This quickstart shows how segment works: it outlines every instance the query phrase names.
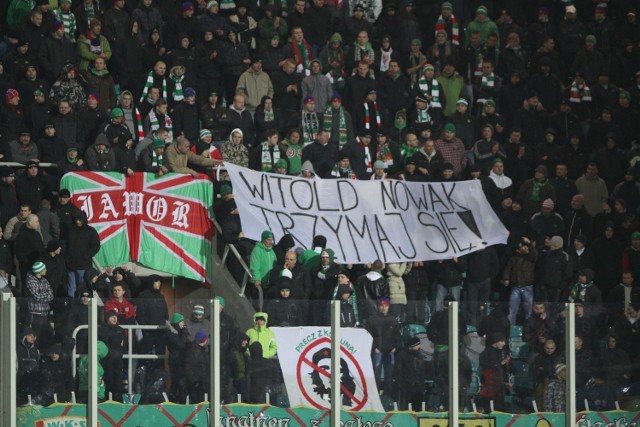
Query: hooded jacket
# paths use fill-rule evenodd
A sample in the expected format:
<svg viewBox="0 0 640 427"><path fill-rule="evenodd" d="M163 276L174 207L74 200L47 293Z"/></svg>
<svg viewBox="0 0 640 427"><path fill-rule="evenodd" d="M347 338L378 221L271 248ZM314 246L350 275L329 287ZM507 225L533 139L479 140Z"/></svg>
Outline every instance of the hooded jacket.
<svg viewBox="0 0 640 427"><path fill-rule="evenodd" d="M79 383L79 390L82 391L88 390L88 366L89 362L88 355L85 355L80 358L78 369ZM99 398L104 399L106 387L103 380L104 372L102 365L98 363L97 370L99 381L98 383L97 394ZM97 349L98 351L98 361L102 361L108 354L109 350L106 344L102 341L98 341Z"/></svg>
<svg viewBox="0 0 640 427"><path fill-rule="evenodd" d="M65 257L68 271L85 270L92 266L92 259L98 252L100 248L100 240L97 231L92 227L87 224L87 215L82 211L78 211L74 216L74 223L69 232L67 244L67 251ZM81 220L82 224L79 228L75 223L76 220Z"/></svg>
<svg viewBox="0 0 640 427"><path fill-rule="evenodd" d="M237 145L233 143L232 138L233 134L239 132L242 137L244 136L243 131L239 128L234 128L229 134L228 140L224 142L221 148L222 156L224 161L230 163L244 167L248 167L249 163L249 153L245 144L241 143Z"/></svg>
<svg viewBox="0 0 640 427"><path fill-rule="evenodd" d="M276 255L273 248L266 248L262 242L258 242L251 253L250 260L250 270L255 281L261 281L263 288L269 287L269 274L276 264L277 260Z"/></svg>
<svg viewBox="0 0 640 427"><path fill-rule="evenodd" d="M115 151L111 148L111 144L104 133L100 133L97 137L93 146L90 147L85 154L85 160L87 164L88 170L92 171L107 172L116 170L116 158ZM104 151L99 151L98 145L105 145L106 147Z"/></svg>
<svg viewBox="0 0 640 427"><path fill-rule="evenodd" d="M246 333L249 338L249 348L254 342L258 342L262 345L263 357L267 359L273 358L277 353L277 347L274 334L268 327L268 314L264 312L256 312L253 317L254 327L247 330ZM257 317L261 317L265 319L265 324L261 327L257 325Z"/></svg>

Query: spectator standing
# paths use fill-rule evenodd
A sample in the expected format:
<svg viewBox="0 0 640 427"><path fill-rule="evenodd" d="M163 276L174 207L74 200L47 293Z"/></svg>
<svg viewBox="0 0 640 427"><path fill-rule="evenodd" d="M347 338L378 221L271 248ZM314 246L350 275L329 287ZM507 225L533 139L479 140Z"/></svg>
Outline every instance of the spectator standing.
<svg viewBox="0 0 640 427"><path fill-rule="evenodd" d="M73 217L73 225L69 231L67 246L67 250L65 257L67 268L69 272L68 289L68 296L74 298L80 283L84 276L85 270L92 266L92 259L98 252L100 248L100 240L97 231L87 223L87 215L82 211L77 211Z"/></svg>

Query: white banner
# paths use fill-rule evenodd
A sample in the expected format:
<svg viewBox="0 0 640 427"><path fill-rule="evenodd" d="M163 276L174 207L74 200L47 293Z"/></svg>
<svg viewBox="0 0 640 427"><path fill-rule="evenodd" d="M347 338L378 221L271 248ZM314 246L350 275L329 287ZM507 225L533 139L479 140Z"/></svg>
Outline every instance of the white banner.
<svg viewBox="0 0 640 427"><path fill-rule="evenodd" d="M297 327L285 328L273 327L278 349L278 357L291 406L304 405L320 409L330 409L331 367L331 332L329 327ZM344 410L355 411L370 410L380 412L384 412L376 385L370 354L373 340L368 330L355 328L341 328L341 350L341 390L342 406Z"/></svg>
<svg viewBox="0 0 640 427"><path fill-rule="evenodd" d="M396 180L374 181L363 181L340 179L308 179L275 174L258 172L226 163L233 185L233 191L240 214L243 231L248 238L258 240L265 229L271 229L277 242L286 233L291 234L298 247L309 248L315 235L324 235L327 239L327 247L334 250L336 262L345 263L365 263L380 259L387 262L421 261L446 259L467 254L486 246L506 242L508 233L488 203L478 180L449 183L414 183Z"/></svg>

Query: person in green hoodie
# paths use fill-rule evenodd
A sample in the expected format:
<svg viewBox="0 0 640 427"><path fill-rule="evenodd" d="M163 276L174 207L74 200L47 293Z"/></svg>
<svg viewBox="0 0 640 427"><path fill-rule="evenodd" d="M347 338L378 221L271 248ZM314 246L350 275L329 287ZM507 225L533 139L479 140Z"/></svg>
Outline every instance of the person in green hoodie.
<svg viewBox="0 0 640 427"><path fill-rule="evenodd" d="M274 333L267 327L268 318L268 314L264 312L256 312L253 317L254 326L246 331L246 335L248 336L249 340L248 346L250 347L254 342L258 342L262 345L263 357L267 359L271 359L277 355L277 346Z"/></svg>
<svg viewBox="0 0 640 427"><path fill-rule="evenodd" d="M498 45L500 44L499 35L500 33L497 26L488 16L489 15L487 7L481 5L476 10L476 18L468 24L465 30L466 34L468 35L477 30L481 36L481 43L484 44L490 34L494 34L498 36ZM466 43L468 46L469 37L466 37Z"/></svg>
<svg viewBox="0 0 640 427"><path fill-rule="evenodd" d="M331 36L324 49L320 52L319 57L322 67L322 73L329 76L332 81L334 90L338 90L343 88L345 83L345 62L342 36L336 32Z"/></svg>
<svg viewBox="0 0 640 427"><path fill-rule="evenodd" d="M286 155L289 165L289 169L288 174L294 176L298 176L301 171L302 161L301 163L302 153L302 146L300 143L302 137L300 128L291 128L287 134L286 138L280 143L281 149Z"/></svg>
<svg viewBox="0 0 640 427"><path fill-rule="evenodd" d="M22 29L25 24L30 12L34 8L35 4L35 0L12 0L7 11L6 20L10 30L15 31Z"/></svg>
<svg viewBox="0 0 640 427"><path fill-rule="evenodd" d="M269 274L276 264L276 255L273 249L274 238L273 233L269 230L264 230L261 235L261 241L256 244L250 256L250 269L254 282L254 288L262 287L266 291L270 284L269 281ZM253 290L250 295L254 295Z"/></svg>
<svg viewBox="0 0 640 427"><path fill-rule="evenodd" d="M87 402L88 396L88 368L89 362L88 355L83 355L80 359L78 367L79 388L78 389L79 393L78 402ZM104 370L101 364L98 362L97 370L99 382L97 393L99 401L105 401L105 393L106 387L104 381ZM98 341L97 345L98 359L99 362L107 356L109 350L106 344L102 341Z"/></svg>
<svg viewBox="0 0 640 427"><path fill-rule="evenodd" d="M445 100L458 100L462 97L468 101L470 98L466 85L462 76L456 72L454 60L448 59L441 74L437 79L438 83L442 89L442 92ZM444 104L443 111L444 116L448 117L452 115L456 112L456 103L451 101Z"/></svg>

